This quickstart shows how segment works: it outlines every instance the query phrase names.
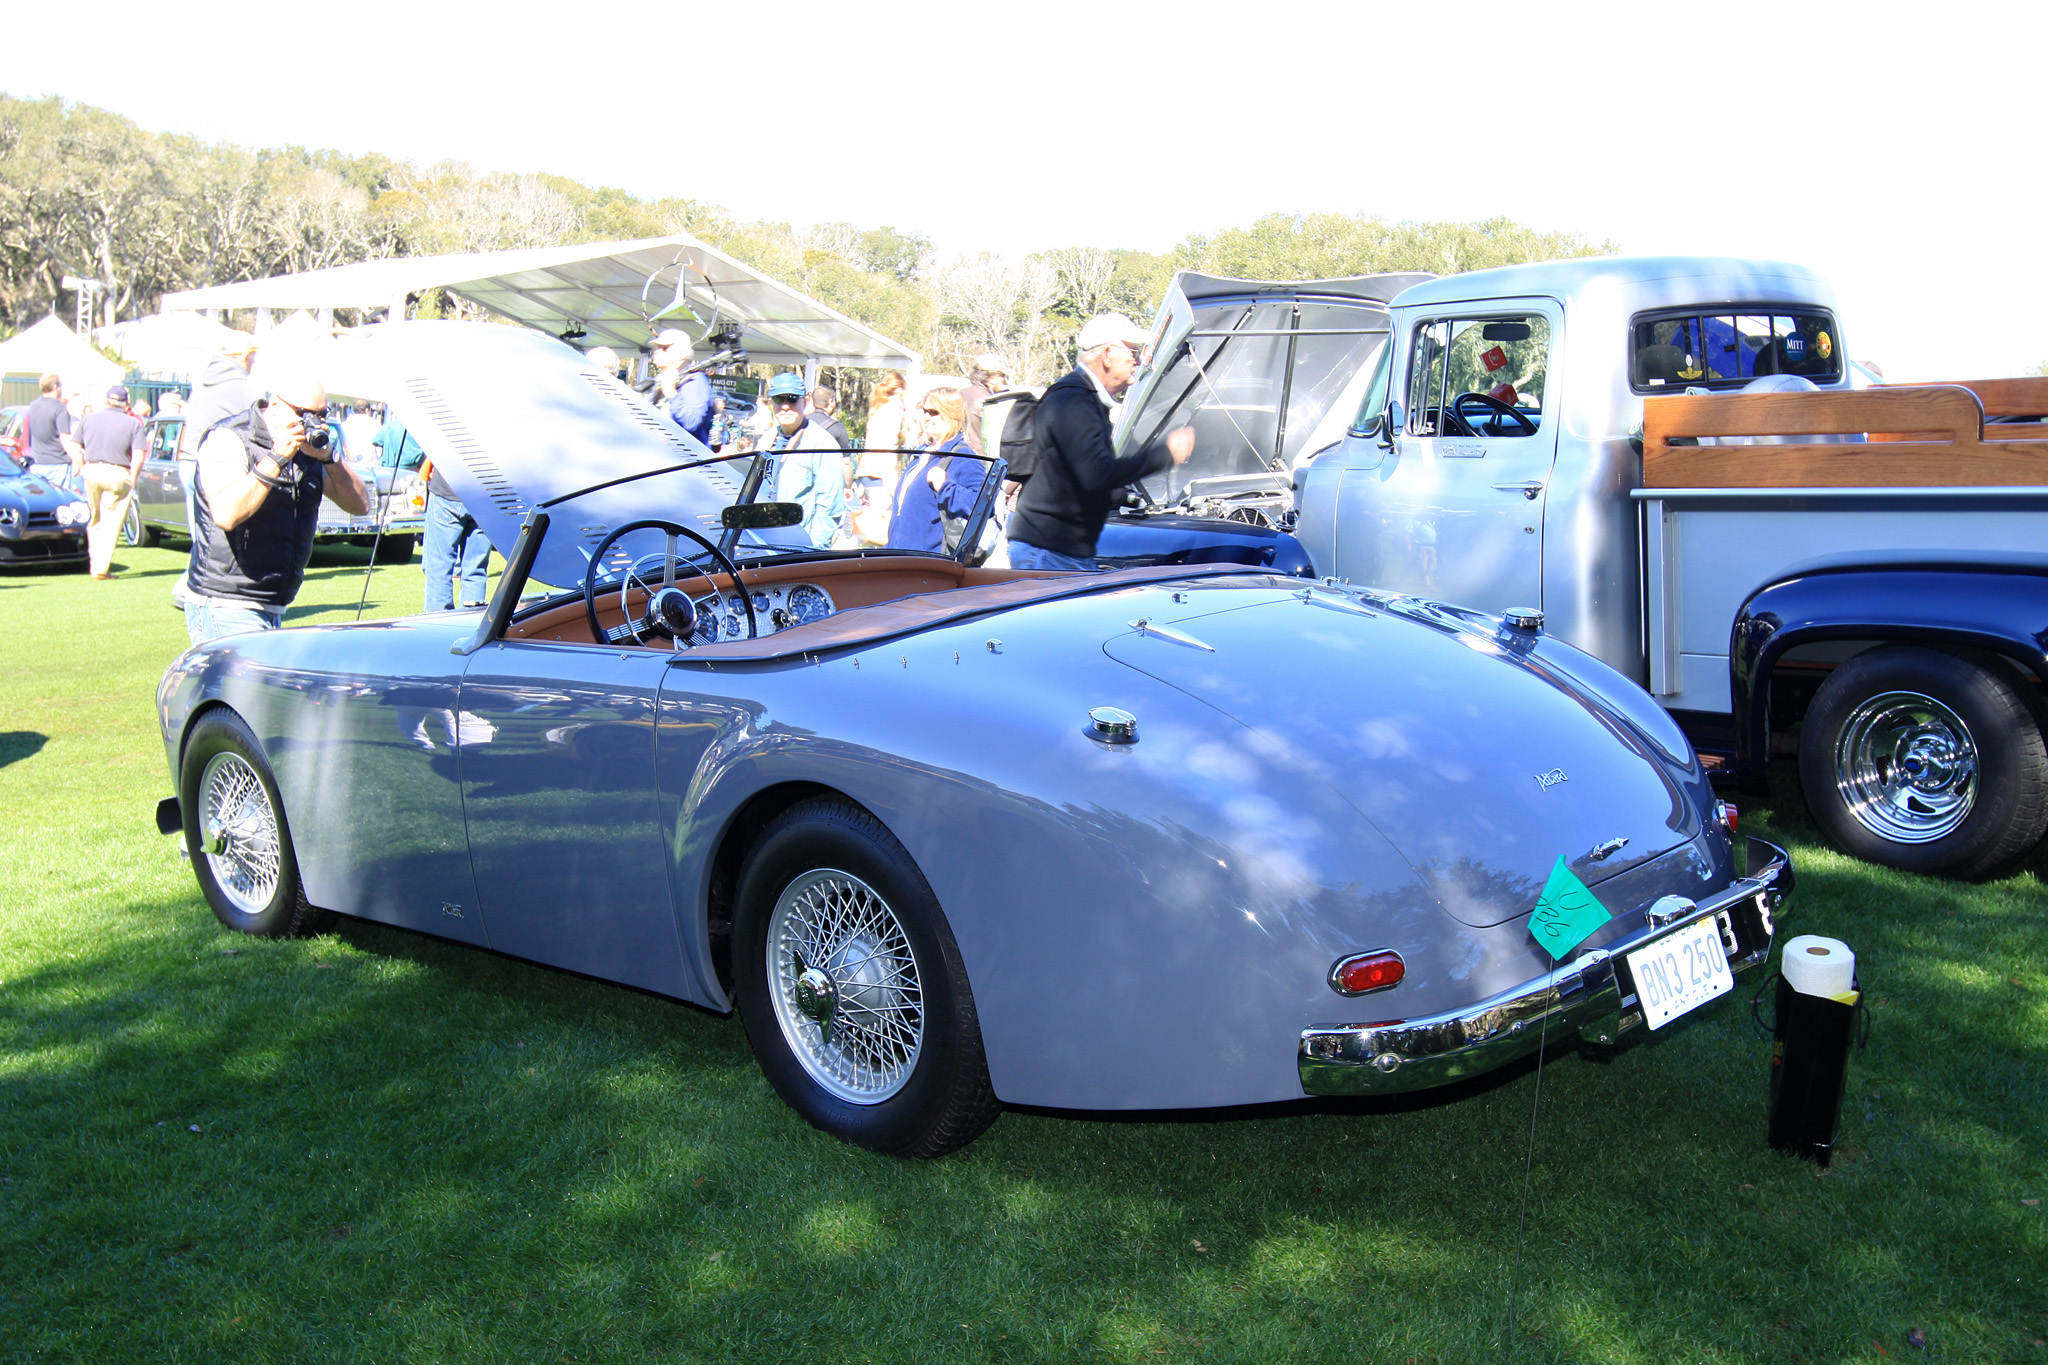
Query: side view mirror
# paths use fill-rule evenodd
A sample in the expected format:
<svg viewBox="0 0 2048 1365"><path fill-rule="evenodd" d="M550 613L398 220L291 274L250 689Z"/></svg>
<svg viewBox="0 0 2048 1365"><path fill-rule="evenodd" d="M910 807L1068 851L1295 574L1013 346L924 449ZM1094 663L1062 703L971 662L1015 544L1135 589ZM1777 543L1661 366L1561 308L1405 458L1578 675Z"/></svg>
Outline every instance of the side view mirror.
<svg viewBox="0 0 2048 1365"><path fill-rule="evenodd" d="M803 508L799 503L744 503L727 506L720 512L720 527L727 529L767 529L799 525L803 520Z"/></svg>
<svg viewBox="0 0 2048 1365"><path fill-rule="evenodd" d="M1376 432L1376 443L1384 449L1392 449L1395 437L1404 424L1405 418L1400 399L1392 398L1378 420Z"/></svg>

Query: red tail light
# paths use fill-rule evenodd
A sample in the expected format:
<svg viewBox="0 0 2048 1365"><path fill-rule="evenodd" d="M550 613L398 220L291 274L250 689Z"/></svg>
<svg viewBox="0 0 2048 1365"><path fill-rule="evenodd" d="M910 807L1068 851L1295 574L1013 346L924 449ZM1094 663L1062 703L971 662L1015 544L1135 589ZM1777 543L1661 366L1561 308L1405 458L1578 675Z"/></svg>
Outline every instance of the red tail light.
<svg viewBox="0 0 2048 1365"><path fill-rule="evenodd" d="M1331 970L1330 984L1339 995L1356 996L1388 989L1399 984L1405 975L1405 964L1398 953L1390 950L1352 956L1338 961Z"/></svg>
<svg viewBox="0 0 2048 1365"><path fill-rule="evenodd" d="M1716 801L1716 813L1728 834L1733 835L1737 833L1739 814L1737 807L1731 803Z"/></svg>

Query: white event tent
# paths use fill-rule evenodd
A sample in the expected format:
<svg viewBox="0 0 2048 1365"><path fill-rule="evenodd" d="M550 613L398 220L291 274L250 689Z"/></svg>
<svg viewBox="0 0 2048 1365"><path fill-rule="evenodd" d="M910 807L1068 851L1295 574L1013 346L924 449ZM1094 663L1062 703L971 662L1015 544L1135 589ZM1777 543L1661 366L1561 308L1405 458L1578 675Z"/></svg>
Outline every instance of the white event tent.
<svg viewBox="0 0 2048 1365"><path fill-rule="evenodd" d="M152 377L193 379L203 372L205 365L237 336L231 329L193 313L158 313L99 328L95 333L96 340L118 353L137 371Z"/></svg>
<svg viewBox="0 0 2048 1365"><path fill-rule="evenodd" d="M920 358L905 346L686 234L631 241L421 257L399 257L165 294L162 312L256 309L260 335L273 312L302 308L329 319L334 308L383 309L389 319L404 318L410 300L435 287L583 348L606 344L628 359L644 349L652 328L679 327L697 339L736 328L751 362L815 368L818 364L917 370Z"/></svg>
<svg viewBox="0 0 2048 1365"><path fill-rule="evenodd" d="M63 378L66 397L79 396L98 403L108 387L121 382L127 370L121 365L105 358L58 317L48 316L0 345L0 375L12 379L38 379L43 373L55 372Z"/></svg>

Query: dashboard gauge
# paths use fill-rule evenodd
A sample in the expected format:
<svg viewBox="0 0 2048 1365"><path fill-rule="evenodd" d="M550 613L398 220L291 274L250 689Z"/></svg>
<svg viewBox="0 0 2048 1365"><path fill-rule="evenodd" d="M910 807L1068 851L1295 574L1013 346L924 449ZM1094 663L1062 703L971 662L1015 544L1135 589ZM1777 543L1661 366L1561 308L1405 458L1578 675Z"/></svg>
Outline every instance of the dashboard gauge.
<svg viewBox="0 0 2048 1365"><path fill-rule="evenodd" d="M737 611L727 613L725 617L725 636L729 639L739 638L744 628L744 620Z"/></svg>
<svg viewBox="0 0 2048 1365"><path fill-rule="evenodd" d="M756 613L766 613L770 608L770 600L767 594L757 593L753 595L752 602Z"/></svg>
<svg viewBox="0 0 2048 1365"><path fill-rule="evenodd" d="M823 588L810 584L798 584L790 589L787 601L788 611L797 623L806 624L825 619L833 613L833 603Z"/></svg>

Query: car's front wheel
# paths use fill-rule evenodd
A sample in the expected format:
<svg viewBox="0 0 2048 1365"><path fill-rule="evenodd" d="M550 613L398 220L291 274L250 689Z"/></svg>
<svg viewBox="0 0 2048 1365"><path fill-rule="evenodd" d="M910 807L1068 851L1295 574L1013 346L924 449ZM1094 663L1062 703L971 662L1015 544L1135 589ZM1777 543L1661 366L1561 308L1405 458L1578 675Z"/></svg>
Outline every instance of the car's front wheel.
<svg viewBox="0 0 2048 1365"><path fill-rule="evenodd" d="M1799 757L1802 786L1814 819L1834 844L1862 859L1931 875L1975 880L1996 875L2025 855L2048 830L2048 744L2017 682L1964 657L1917 646L1884 646L1856 656L1836 669L1817 693L1802 726Z"/></svg>
<svg viewBox="0 0 2048 1365"><path fill-rule="evenodd" d="M907 852L873 816L844 800L820 798L795 805L767 826L750 854L738 891L733 944L738 1010L764 1074L784 1100L815 1127L873 1151L909 1157L935 1157L971 1142L1001 1110L990 1086L975 1007L959 951L935 897Z"/></svg>
<svg viewBox="0 0 2048 1365"><path fill-rule="evenodd" d="M201 888L221 923L241 932L262 937L297 937L323 932L333 916L308 904L300 880L285 815L269 766L248 726L232 712L221 710L204 715L195 725L186 742L180 796L186 845Z"/></svg>
<svg viewBox="0 0 2048 1365"><path fill-rule="evenodd" d="M157 528L149 526L143 521L138 502L131 496L122 529L122 543L128 547L143 547L155 545L161 537Z"/></svg>

